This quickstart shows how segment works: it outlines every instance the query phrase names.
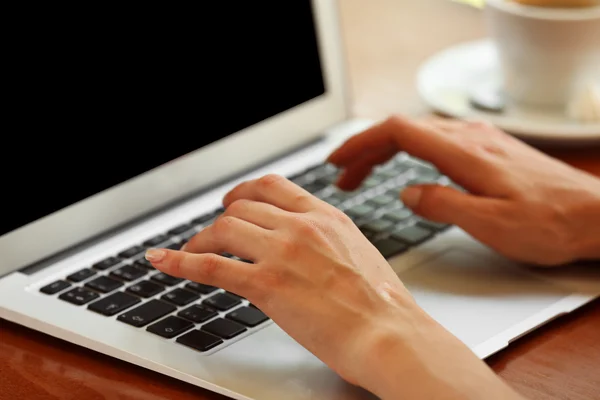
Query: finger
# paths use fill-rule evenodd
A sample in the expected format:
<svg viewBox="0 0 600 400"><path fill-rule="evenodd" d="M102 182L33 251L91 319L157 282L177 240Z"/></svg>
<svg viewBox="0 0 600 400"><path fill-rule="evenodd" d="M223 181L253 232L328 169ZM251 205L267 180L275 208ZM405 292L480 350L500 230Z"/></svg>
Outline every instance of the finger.
<svg viewBox="0 0 600 400"><path fill-rule="evenodd" d="M318 204L318 200L312 196L307 191L283 177L278 175L266 175L259 179L247 181L239 185L225 195L223 203L226 208L235 201L243 199L266 203L287 211L294 212L307 212L313 210Z"/></svg>
<svg viewBox="0 0 600 400"><path fill-rule="evenodd" d="M462 133L467 130L467 124L463 121L451 119L435 117L426 120L425 123L433 128L438 129L444 132L449 133Z"/></svg>
<svg viewBox="0 0 600 400"><path fill-rule="evenodd" d="M343 171L336 184L341 189L350 191L356 189L361 183L372 171L374 165L380 164L384 163L393 157L396 152L394 149L383 149L377 152L371 153L364 156L359 160L349 166Z"/></svg>
<svg viewBox="0 0 600 400"><path fill-rule="evenodd" d="M146 259L151 262L154 267L166 274L217 287L227 290L245 297L251 296L253 278L258 266L215 254L196 254L179 251L163 249L149 249L146 253Z"/></svg>
<svg viewBox="0 0 600 400"><path fill-rule="evenodd" d="M240 199L231 203L225 210L224 215L231 216L251 223L265 229L272 230L281 225L281 220L286 217L287 212L270 204L246 199Z"/></svg>
<svg viewBox="0 0 600 400"><path fill-rule="evenodd" d="M238 218L230 216L223 215L216 219L214 223L193 236L182 248L183 251L194 253L213 253L218 254L229 253L241 258L251 260L257 262L263 255L267 253L271 242L269 238L270 231Z"/></svg>
<svg viewBox="0 0 600 400"><path fill-rule="evenodd" d="M366 153L373 152L384 148L388 149L403 150L423 159L427 155L436 154L430 150L438 146L448 147L450 143L446 135L432 129L424 122L411 121L398 117L392 117L372 127L359 134L352 137L344 144L330 155L328 159L331 163L340 166L345 166L352 163Z"/></svg>
<svg viewBox="0 0 600 400"><path fill-rule="evenodd" d="M489 180L488 173L492 167L487 161L480 146L471 146L467 145L454 135L450 135L427 126L425 122L414 122L398 117L392 117L384 122L369 129L351 138L328 158L330 162L340 167L349 168L360 160L362 155L382 149L404 150L416 157L432 163L444 174L463 186L468 187L486 185Z"/></svg>
<svg viewBox="0 0 600 400"><path fill-rule="evenodd" d="M494 232L494 217L499 214L504 214L509 204L506 200L476 196L453 188L437 185L417 185L406 188L401 194L401 198L404 204L416 214L430 220L458 226L474 236L478 237L489 236L490 232Z"/></svg>
<svg viewBox="0 0 600 400"><path fill-rule="evenodd" d="M428 120L427 121L428 125L445 133L458 136L472 142L483 143L498 143L499 138L505 140L513 137L496 128L489 121L475 119L469 120L460 120L444 118L433 118Z"/></svg>
<svg viewBox="0 0 600 400"><path fill-rule="evenodd" d="M387 120L351 137L332 153L328 156L327 161L339 167L344 167L352 163L361 158L366 154L382 151L400 151L394 140L390 119Z"/></svg>

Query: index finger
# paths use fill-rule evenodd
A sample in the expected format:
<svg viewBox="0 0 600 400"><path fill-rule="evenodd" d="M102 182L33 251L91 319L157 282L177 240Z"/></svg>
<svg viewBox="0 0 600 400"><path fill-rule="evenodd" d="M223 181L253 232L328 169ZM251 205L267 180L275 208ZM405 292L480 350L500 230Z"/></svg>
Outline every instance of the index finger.
<svg viewBox="0 0 600 400"><path fill-rule="evenodd" d="M416 157L434 164L442 173L461 185L467 188L485 181L489 171L489 167L482 158L477 156L480 152L474 151L473 146L461 140L460 135L451 135L424 123L415 122L399 117L393 117L351 138L330 156L328 161L342 168L361 179L376 165L389 159L391 154L400 151L404 151ZM340 187L355 187L359 182L348 174L344 174L338 183ZM382 154L379 158L372 155Z"/></svg>
<svg viewBox="0 0 600 400"><path fill-rule="evenodd" d="M187 279L196 282L221 288L243 296L248 297L253 288L252 283L258 270L256 265L211 253L197 254L180 251L159 248L147 250L145 257L158 270L171 276Z"/></svg>
<svg viewBox="0 0 600 400"><path fill-rule="evenodd" d="M344 167L357 162L367 154L386 150L405 151L416 157L432 163L440 167L448 163L452 153L456 153L456 147L447 135L418 123L400 117L394 116L352 137L329 156L328 161L337 166Z"/></svg>

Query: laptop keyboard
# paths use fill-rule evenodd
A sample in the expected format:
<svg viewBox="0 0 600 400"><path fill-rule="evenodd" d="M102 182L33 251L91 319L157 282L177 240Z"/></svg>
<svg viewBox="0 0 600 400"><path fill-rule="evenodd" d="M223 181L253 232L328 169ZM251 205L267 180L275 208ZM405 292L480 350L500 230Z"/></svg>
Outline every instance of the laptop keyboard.
<svg viewBox="0 0 600 400"><path fill-rule="evenodd" d="M225 209L219 208L126 249L41 288L41 292L77 306L86 306L88 310L107 317L116 316L116 321L138 328L202 352L221 346L242 334L269 321L268 317L244 298L219 288L170 276L157 271L144 257L145 249L152 247L178 248L202 228L211 224ZM386 259L397 255L434 237L449 226L419 218L406 209L398 198L402 189L410 184L427 183L453 184L432 166L402 153L384 165L375 169L359 189L353 192L342 192L333 185L338 176L338 170L330 164L317 165L289 178L316 196L345 212ZM237 257L223 253L224 257Z"/></svg>

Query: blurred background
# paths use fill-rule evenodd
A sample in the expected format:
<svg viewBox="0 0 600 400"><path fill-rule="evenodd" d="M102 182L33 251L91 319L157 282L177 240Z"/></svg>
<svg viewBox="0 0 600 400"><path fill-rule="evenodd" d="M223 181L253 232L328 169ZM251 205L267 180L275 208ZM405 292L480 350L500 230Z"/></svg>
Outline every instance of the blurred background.
<svg viewBox="0 0 600 400"><path fill-rule="evenodd" d="M465 41L480 39L487 36L482 11L477 8L449 0L339 0L342 30L348 62L354 116L380 119L392 113L399 113L411 115L422 115L431 111L419 96L416 86L416 75L421 64L428 58L441 50Z"/></svg>

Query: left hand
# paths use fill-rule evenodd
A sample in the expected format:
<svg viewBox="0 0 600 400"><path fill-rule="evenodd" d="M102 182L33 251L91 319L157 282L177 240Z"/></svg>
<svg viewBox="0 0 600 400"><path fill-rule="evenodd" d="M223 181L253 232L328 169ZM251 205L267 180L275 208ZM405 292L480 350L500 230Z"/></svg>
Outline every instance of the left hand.
<svg viewBox="0 0 600 400"><path fill-rule="evenodd" d="M344 190L354 190L377 164L384 163L398 152L403 151L435 165L441 173L469 191L465 192L437 184L412 185L402 192L402 202L416 214L426 219L458 226L479 241L508 258L540 266L559 266L575 261L600 258L600 179L554 159L488 123L430 118L415 121L399 116L392 117L351 138L329 157L329 161L344 170L337 185Z"/></svg>
<svg viewBox="0 0 600 400"><path fill-rule="evenodd" d="M369 389L368 371L364 371L367 357L372 357L373 352L369 345L379 343L375 338L396 320L400 319L409 325L415 320L428 320L380 253L365 237L346 215L283 177L268 175L260 179L242 183L224 197L225 212L213 224L197 234L179 251L159 249L149 251L147 257L156 268L168 274L219 287L245 297L272 318L280 327L344 378ZM241 258L252 260L254 264L219 256L226 251Z"/></svg>

